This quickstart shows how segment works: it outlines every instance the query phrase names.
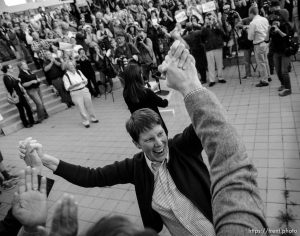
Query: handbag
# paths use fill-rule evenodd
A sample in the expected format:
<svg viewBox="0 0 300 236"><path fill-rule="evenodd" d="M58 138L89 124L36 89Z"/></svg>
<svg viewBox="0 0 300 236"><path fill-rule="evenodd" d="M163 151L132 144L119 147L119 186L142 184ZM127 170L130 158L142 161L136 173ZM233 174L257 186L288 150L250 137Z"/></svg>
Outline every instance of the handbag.
<svg viewBox="0 0 300 236"><path fill-rule="evenodd" d="M287 43L287 45L284 52L285 56L289 57L297 54L297 53L299 49L299 45L298 41L295 37L291 36L288 36Z"/></svg>
<svg viewBox="0 0 300 236"><path fill-rule="evenodd" d="M19 97L14 90L13 92L10 96L9 92L7 95L7 102L14 105L18 103L19 103Z"/></svg>

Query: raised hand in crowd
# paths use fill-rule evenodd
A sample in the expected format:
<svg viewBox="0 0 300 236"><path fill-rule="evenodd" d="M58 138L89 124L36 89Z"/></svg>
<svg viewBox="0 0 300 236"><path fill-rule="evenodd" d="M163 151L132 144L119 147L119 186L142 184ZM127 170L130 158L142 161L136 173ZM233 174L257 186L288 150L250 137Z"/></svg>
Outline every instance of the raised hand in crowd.
<svg viewBox="0 0 300 236"><path fill-rule="evenodd" d="M58 202L54 212L53 218L50 230L49 236L76 236L78 231L78 206L74 199L74 196L65 194L62 199ZM40 236L48 236L48 234L46 228L42 226L39 226L38 229Z"/></svg>
<svg viewBox="0 0 300 236"><path fill-rule="evenodd" d="M34 232L38 229L35 228L40 225L45 225L47 217L47 209L46 186L46 178L44 177L41 178L41 182L40 189L38 189L38 172L36 168L27 167L25 171L21 171L18 192L15 193L14 198L12 203L13 209L13 214L16 219L24 226L23 230L26 232Z"/></svg>

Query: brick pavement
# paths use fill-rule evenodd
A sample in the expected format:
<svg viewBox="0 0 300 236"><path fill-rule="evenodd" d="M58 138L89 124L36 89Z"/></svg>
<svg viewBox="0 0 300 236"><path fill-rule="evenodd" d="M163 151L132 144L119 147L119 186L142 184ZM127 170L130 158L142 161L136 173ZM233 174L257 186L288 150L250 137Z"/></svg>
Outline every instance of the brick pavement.
<svg viewBox="0 0 300 236"><path fill-rule="evenodd" d="M266 206L268 223L272 229L280 227L280 221L276 218L280 213L280 209L284 212L291 211L295 220L289 225L300 232L300 169L299 149L300 135L300 80L296 73L300 76L300 62L294 62L295 71L291 72L293 95L282 98L278 97L276 89L280 85L275 75L270 87L255 88L256 79L243 81L241 86L238 81L236 67L225 68L225 77L229 83L223 85L219 84L212 88L228 112L228 116L241 135L247 147L248 153L258 168L258 183ZM115 103L112 103L111 97L95 99L94 104L100 123L91 125L91 129L86 129L81 126L79 115L75 108L64 111L49 118L46 122L31 129L24 129L5 137L0 137L0 148L8 165L16 166L14 172L24 167L24 163L18 159L16 148L19 140L29 136L33 137L43 144L46 151L51 154L71 163L94 167L102 166L131 156L138 151L132 143L125 129L125 121L130 115L123 100L121 90L115 92ZM110 214L120 214L128 217L139 226L142 226L133 185L120 185L109 188L95 188L87 189L75 186L56 176L44 169L42 173L57 180L49 197L49 209L48 226L51 219L56 201L66 192L75 195L79 205L79 216L80 232L82 233L102 216ZM172 92L169 108L174 109L175 113L163 111L162 115L168 127L170 136L182 131L189 123L189 118L185 110L181 96L177 92ZM4 216L9 207L13 190L0 194L0 219ZM284 190L288 190L288 198L284 199ZM161 235L169 235L165 229Z"/></svg>

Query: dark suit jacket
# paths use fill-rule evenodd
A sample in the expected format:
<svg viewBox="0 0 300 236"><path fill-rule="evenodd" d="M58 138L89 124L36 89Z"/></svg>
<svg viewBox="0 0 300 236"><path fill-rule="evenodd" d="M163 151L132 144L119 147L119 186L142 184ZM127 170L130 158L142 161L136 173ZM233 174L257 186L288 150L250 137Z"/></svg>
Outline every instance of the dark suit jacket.
<svg viewBox="0 0 300 236"><path fill-rule="evenodd" d="M3 81L5 86L7 90L10 94L11 96L14 90L16 92L18 96L23 96L23 94L24 94L19 85L20 82L12 77L10 76L5 74L3 77Z"/></svg>
<svg viewBox="0 0 300 236"><path fill-rule="evenodd" d="M29 70L29 74L28 75L25 71L21 70L20 69L19 77L21 80L21 84L23 85L24 83L29 82L33 80L36 80L37 78L38 77L34 74L32 74ZM35 88L38 88L39 87L39 83L35 84L34 84L28 87L23 87L27 90Z"/></svg>
<svg viewBox="0 0 300 236"><path fill-rule="evenodd" d="M106 166L93 169L79 166L60 161L57 170L53 173L62 177L72 183L84 187L99 187L112 186L118 184L125 184L130 183L135 185L135 190L140 211L144 226L154 229L158 232L162 230L163 222L159 214L152 209L152 197L154 189L154 177L145 160L144 153L140 152L132 158L128 158L122 161ZM196 134L192 125L191 125L180 134L169 140L169 154L170 158L167 167L179 191L187 197L203 214L206 218L212 222L212 213L209 172L201 157L202 147L201 143Z"/></svg>

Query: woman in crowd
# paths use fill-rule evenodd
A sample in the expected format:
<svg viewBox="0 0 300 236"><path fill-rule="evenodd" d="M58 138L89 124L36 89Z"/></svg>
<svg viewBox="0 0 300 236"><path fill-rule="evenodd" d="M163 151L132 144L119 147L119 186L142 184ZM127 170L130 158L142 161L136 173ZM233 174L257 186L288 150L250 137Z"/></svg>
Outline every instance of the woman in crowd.
<svg viewBox="0 0 300 236"><path fill-rule="evenodd" d="M141 18L139 22L141 28L143 28L146 33L148 29L148 24L147 17L146 13L142 13L141 16Z"/></svg>
<svg viewBox="0 0 300 236"><path fill-rule="evenodd" d="M65 12L63 16L63 21L68 24L69 28L70 31L75 32L77 31L77 24L76 22L71 20L69 14L70 13Z"/></svg>
<svg viewBox="0 0 300 236"><path fill-rule="evenodd" d="M63 54L63 51L59 50L58 46L54 44L52 44L49 49L52 54L53 57L56 58L62 58Z"/></svg>
<svg viewBox="0 0 300 236"><path fill-rule="evenodd" d="M30 106L27 101L25 97L24 89L21 85L19 80L13 77L12 74L13 68L9 65L4 65L2 68L3 74L4 72L3 81L8 93L8 97L15 98L15 104L19 112L20 117L23 124L25 128L29 128L33 126L34 122L33 114ZM26 110L26 114L25 116L25 112Z"/></svg>
<svg viewBox="0 0 300 236"><path fill-rule="evenodd" d="M155 111L160 117L162 121L162 125L167 135L169 133L157 107L162 107L164 108L168 106L168 100L163 99L155 94L151 89L145 88L142 73L141 67L136 64L129 64L125 69L122 74L125 84L123 94L124 99L131 113L132 113L139 109L145 108L149 108Z"/></svg>
<svg viewBox="0 0 300 236"><path fill-rule="evenodd" d="M217 79L219 83L227 83L223 76L223 54L222 49L224 45L224 32L223 28L219 22L214 14L210 13L205 16L205 26L203 30L201 35L202 37L202 41L205 45L206 53L208 64L208 74L209 86L211 87L215 85ZM217 69L217 75L215 74Z"/></svg>
<svg viewBox="0 0 300 236"><path fill-rule="evenodd" d="M92 123L97 123L99 122L95 114L94 109L91 98L91 95L86 87L88 81L81 71L77 70L73 61L69 61L66 63L67 71L63 78L65 89L70 92L71 97L73 102L77 107L79 110L82 120L82 124L87 128L91 127L90 126L90 118Z"/></svg>
<svg viewBox="0 0 300 236"><path fill-rule="evenodd" d="M99 97L101 96L100 91L98 85L96 81L96 77L95 72L92 65L85 52L84 49L80 48L78 52L79 54L77 62L78 66L78 67L80 70L88 80L88 82L87 86L91 94L95 97Z"/></svg>
<svg viewBox="0 0 300 236"><path fill-rule="evenodd" d="M101 21L98 25L99 28L96 33L97 38L100 45L104 45L106 47L104 48L109 48L110 41L113 37L113 35L109 29L104 27L103 21L102 23Z"/></svg>
<svg viewBox="0 0 300 236"><path fill-rule="evenodd" d="M129 42L135 44L136 39L137 35L137 28L135 24L132 24L128 25L128 26L126 30L127 33L129 38Z"/></svg>

